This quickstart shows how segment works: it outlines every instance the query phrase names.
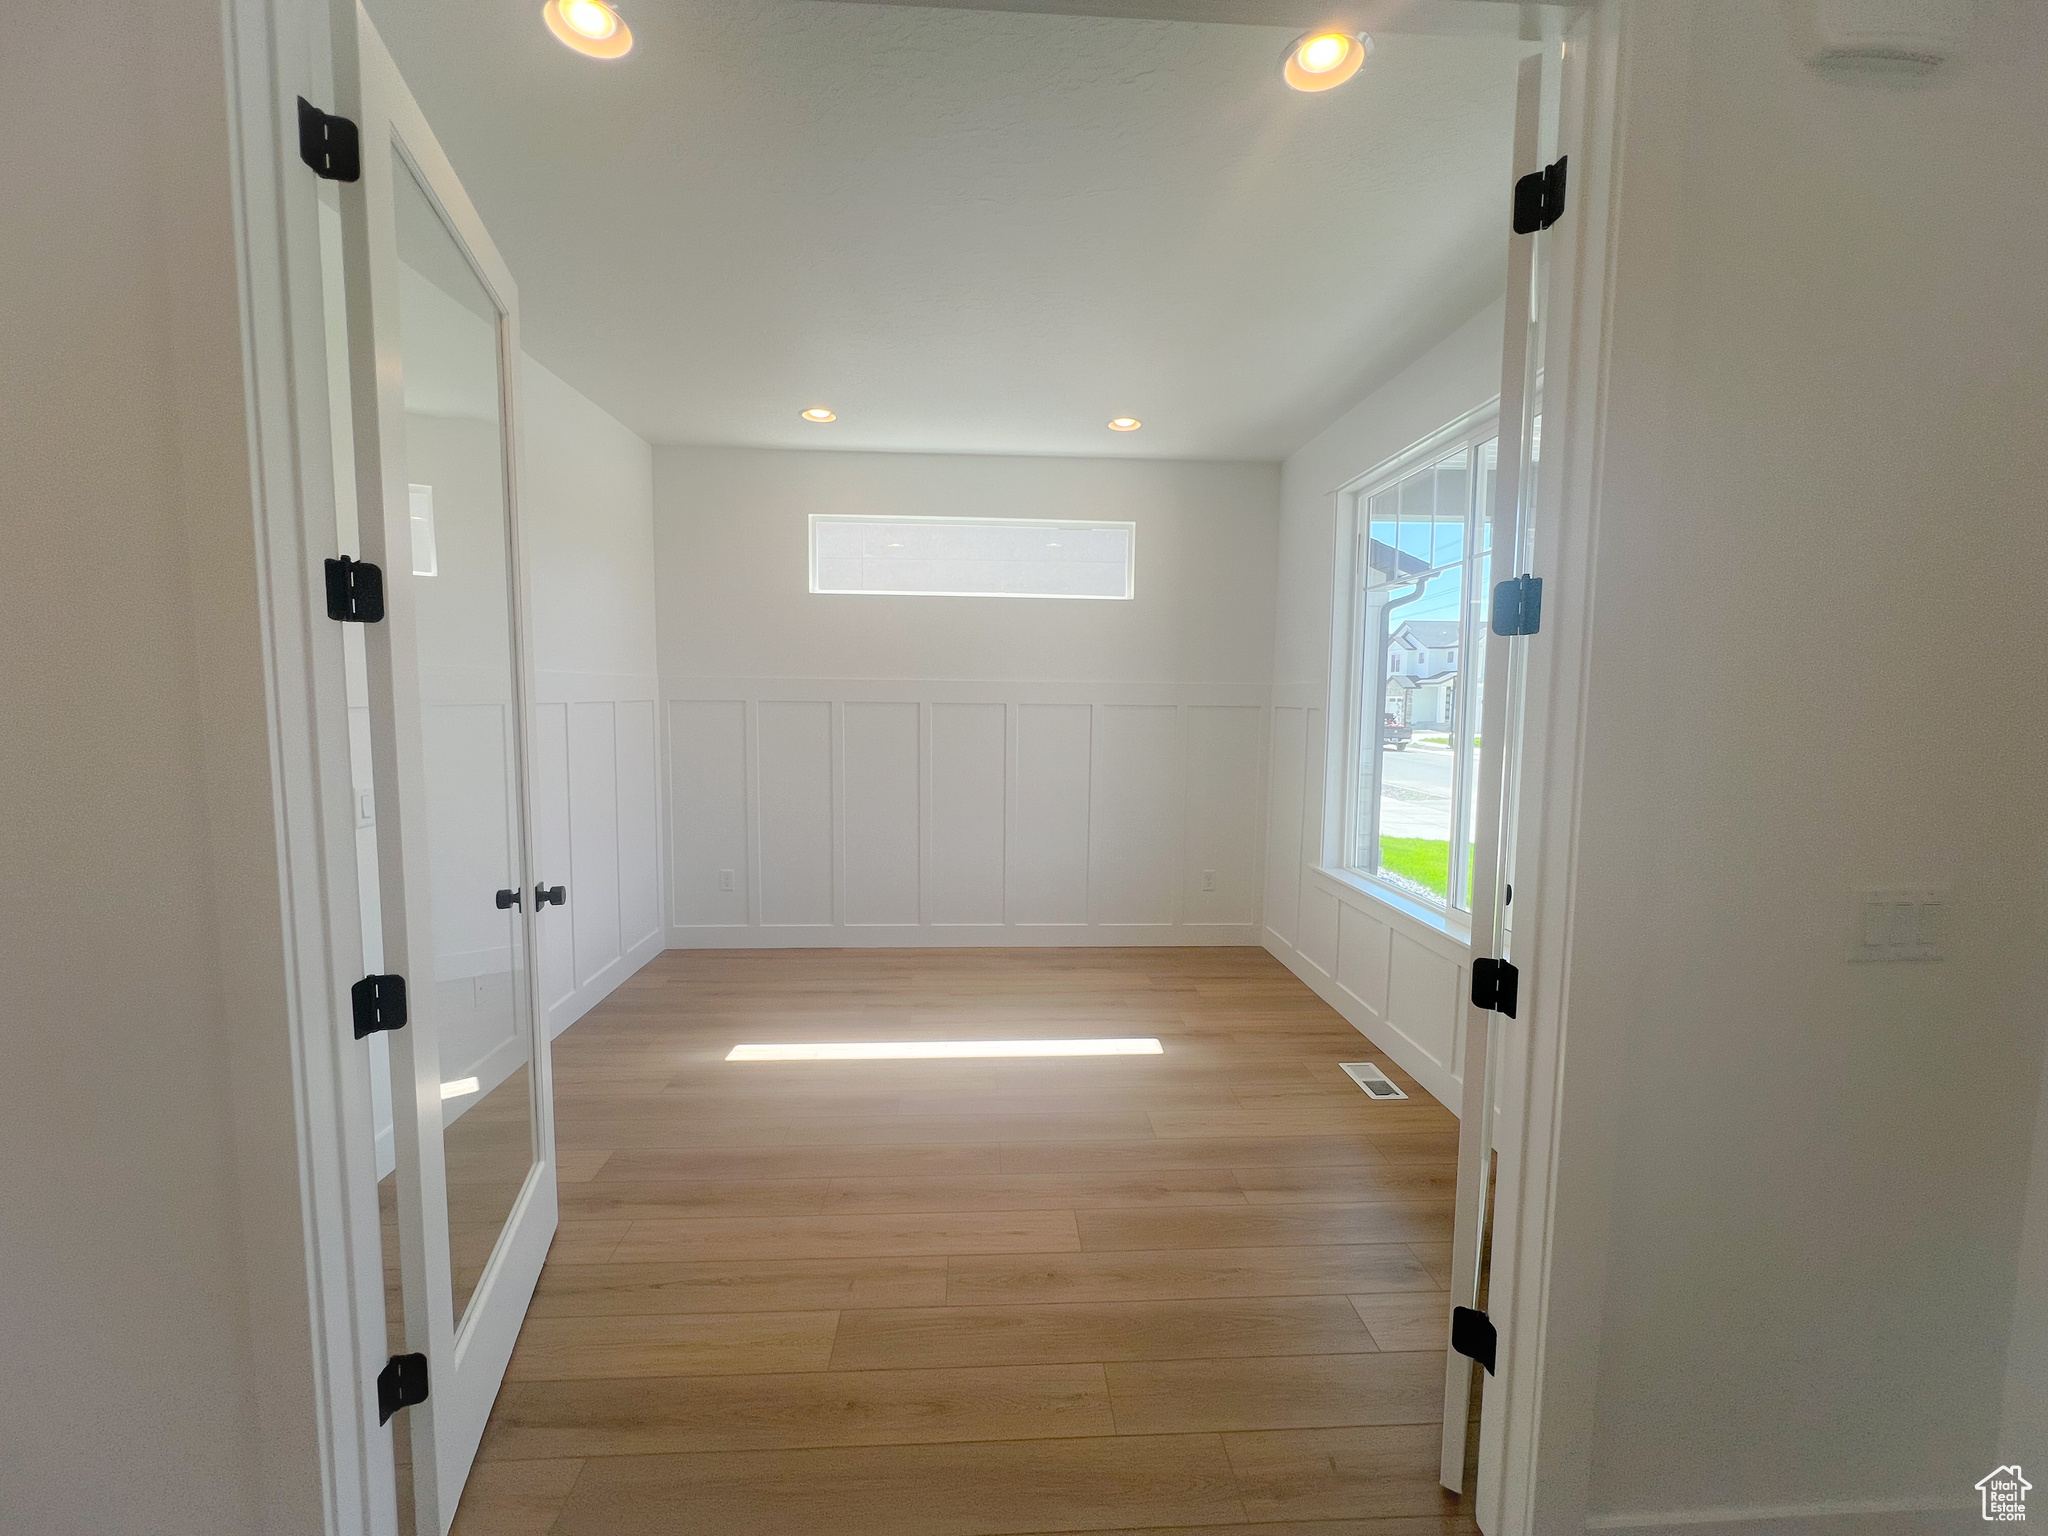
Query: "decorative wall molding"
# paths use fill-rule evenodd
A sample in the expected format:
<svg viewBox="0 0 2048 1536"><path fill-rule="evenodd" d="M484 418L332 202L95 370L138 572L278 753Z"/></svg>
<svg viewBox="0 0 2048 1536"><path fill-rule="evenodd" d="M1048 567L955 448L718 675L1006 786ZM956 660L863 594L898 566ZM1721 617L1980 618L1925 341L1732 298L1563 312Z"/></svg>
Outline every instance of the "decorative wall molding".
<svg viewBox="0 0 2048 1536"><path fill-rule="evenodd" d="M656 678L652 675L543 671L537 673L532 779L537 835L535 866L538 881L568 886L567 905L543 909L539 919L541 1005L551 1037L560 1033L665 947L661 885L662 807Z"/></svg>
<svg viewBox="0 0 2048 1536"><path fill-rule="evenodd" d="M1272 708L1266 824L1264 922L1261 943L1330 1005L1455 1114L1460 1104L1464 1005L1470 946L1324 869L1323 820L1326 749L1322 709L1297 701Z"/></svg>
<svg viewBox="0 0 2048 1536"><path fill-rule="evenodd" d="M1267 691L1263 686L837 679L721 679L672 684L666 705L672 947L1240 944L1258 943Z"/></svg>

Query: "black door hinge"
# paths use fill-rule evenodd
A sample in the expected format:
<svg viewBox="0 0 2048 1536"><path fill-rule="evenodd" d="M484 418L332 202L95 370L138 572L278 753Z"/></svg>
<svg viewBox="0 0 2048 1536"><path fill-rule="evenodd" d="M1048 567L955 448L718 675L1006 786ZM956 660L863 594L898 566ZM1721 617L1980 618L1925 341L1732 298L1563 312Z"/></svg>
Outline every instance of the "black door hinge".
<svg viewBox="0 0 2048 1536"><path fill-rule="evenodd" d="M357 125L347 118L324 112L302 97L297 100L301 159L322 178L344 182L356 182L360 176L360 138Z"/></svg>
<svg viewBox="0 0 2048 1536"><path fill-rule="evenodd" d="M371 974L351 986L351 998L354 1034L358 1040L375 1033L405 1027L409 1017L405 978L394 974Z"/></svg>
<svg viewBox="0 0 2048 1536"><path fill-rule="evenodd" d="M385 611L382 572L377 565L344 556L328 559L325 564L328 617L341 622L372 623L382 621Z"/></svg>
<svg viewBox="0 0 2048 1536"><path fill-rule="evenodd" d="M398 1410L426 1401L429 1395L428 1360L424 1353L392 1356L377 1378L378 1401L381 1424L387 1422Z"/></svg>
<svg viewBox="0 0 2048 1536"><path fill-rule="evenodd" d="M542 906L551 904L557 906L565 905L566 899L566 888L559 884L554 886L536 885L534 895L536 912Z"/></svg>
<svg viewBox="0 0 2048 1536"><path fill-rule="evenodd" d="M1543 582L1541 577L1525 574L1497 584L1493 594L1491 626L1494 633L1504 637L1534 636L1540 630Z"/></svg>
<svg viewBox="0 0 2048 1536"><path fill-rule="evenodd" d="M1487 1011L1495 1011L1511 1018L1516 1014L1518 987L1518 970L1511 962L1492 958L1476 958L1472 964L1471 1000L1474 1006Z"/></svg>
<svg viewBox="0 0 2048 1536"><path fill-rule="evenodd" d="M1451 1346L1453 1350L1483 1366L1489 1375L1496 1374L1497 1330L1484 1312L1468 1307L1453 1307L1451 1328Z"/></svg>
<svg viewBox="0 0 2048 1536"><path fill-rule="evenodd" d="M1515 234L1530 234L1551 228L1562 215L1565 206L1567 179L1567 157L1562 157L1542 170L1529 173L1518 179L1514 189L1512 227Z"/></svg>

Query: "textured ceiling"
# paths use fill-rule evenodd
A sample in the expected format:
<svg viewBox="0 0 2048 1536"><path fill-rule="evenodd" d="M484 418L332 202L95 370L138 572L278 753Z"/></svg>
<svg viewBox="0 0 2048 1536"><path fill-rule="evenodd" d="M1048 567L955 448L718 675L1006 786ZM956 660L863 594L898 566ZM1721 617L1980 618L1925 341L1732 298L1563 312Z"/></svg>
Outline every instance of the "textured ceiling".
<svg viewBox="0 0 2048 1536"><path fill-rule="evenodd" d="M1276 67L1290 33L1269 28L791 0L642 0L626 9L638 46L625 61L605 65L570 54L544 31L537 0L372 0L371 11L518 280L527 350L644 436L658 443L1272 459L1282 457L1499 291L1504 272L1506 183L1516 61L1529 46L1512 40L1387 35L1355 81L1322 97L1288 92ZM1142 433L1110 434L1102 423L1120 413L1144 418ZM840 413L823 429L796 419L813 403Z"/></svg>

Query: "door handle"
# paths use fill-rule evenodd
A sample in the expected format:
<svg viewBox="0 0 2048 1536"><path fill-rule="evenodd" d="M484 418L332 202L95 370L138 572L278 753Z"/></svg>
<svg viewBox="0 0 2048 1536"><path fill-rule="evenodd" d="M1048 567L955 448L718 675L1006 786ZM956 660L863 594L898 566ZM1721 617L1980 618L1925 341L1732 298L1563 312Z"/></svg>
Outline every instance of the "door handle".
<svg viewBox="0 0 2048 1536"><path fill-rule="evenodd" d="M496 907L501 910L523 906L521 894L517 889L501 889L496 892L495 901Z"/></svg>
<svg viewBox="0 0 2048 1536"><path fill-rule="evenodd" d="M536 910L545 905L563 906L566 901L566 887L558 884L554 886L536 885L534 895Z"/></svg>

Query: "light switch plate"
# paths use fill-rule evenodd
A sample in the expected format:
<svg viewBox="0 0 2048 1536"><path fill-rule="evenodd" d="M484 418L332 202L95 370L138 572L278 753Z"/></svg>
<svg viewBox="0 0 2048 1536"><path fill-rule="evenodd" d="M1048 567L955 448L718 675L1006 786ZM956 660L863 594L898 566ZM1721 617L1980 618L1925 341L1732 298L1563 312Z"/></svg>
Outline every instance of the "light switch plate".
<svg viewBox="0 0 2048 1536"><path fill-rule="evenodd" d="M1848 958L1853 962L1894 961L1928 961L1945 959L1948 917L1948 894L1944 889L1919 887L1872 890L1860 893Z"/></svg>

